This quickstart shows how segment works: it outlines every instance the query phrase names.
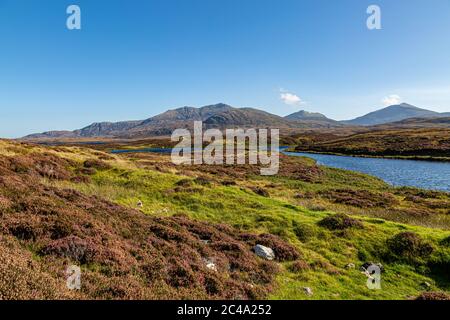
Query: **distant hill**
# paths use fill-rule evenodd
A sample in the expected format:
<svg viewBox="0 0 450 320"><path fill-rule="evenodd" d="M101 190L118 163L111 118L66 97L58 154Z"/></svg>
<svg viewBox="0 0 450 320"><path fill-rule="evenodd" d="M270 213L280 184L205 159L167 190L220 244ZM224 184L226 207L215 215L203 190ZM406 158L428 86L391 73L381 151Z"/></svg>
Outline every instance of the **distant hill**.
<svg viewBox="0 0 450 320"><path fill-rule="evenodd" d="M203 121L205 127L218 128L233 127L237 126L245 128L248 127L292 129L303 125L300 123L295 123L276 115L256 109L250 108L237 108L221 103L218 104L205 106L200 108L186 107L170 110L145 120L116 122L108 122L94 123L81 129L73 131L52 131L29 135L23 139L40 139L47 138L51 139L64 138L93 137L105 137L138 138L151 136L170 135L176 128L191 128L194 121ZM305 128L311 126L310 124L304 124Z"/></svg>
<svg viewBox="0 0 450 320"><path fill-rule="evenodd" d="M352 120L342 121L346 124L368 126L381 124L400 121L405 119L412 118L429 118L445 116L445 114L441 114L437 112L419 108L412 105L404 103L397 105L393 105L370 113Z"/></svg>
<svg viewBox="0 0 450 320"><path fill-rule="evenodd" d="M314 112L310 112L303 110L296 112L284 117L285 119L292 120L322 120L326 121L329 120L333 121L324 115L320 113Z"/></svg>
<svg viewBox="0 0 450 320"><path fill-rule="evenodd" d="M185 107L169 110L163 113L143 121L141 125L145 125L159 123L179 121L204 121L210 117L227 111L236 109L228 105L221 103L213 105L210 105L199 108L185 106Z"/></svg>
<svg viewBox="0 0 450 320"><path fill-rule="evenodd" d="M215 114L204 121L207 126L225 127L232 126L240 126L244 127L248 126L267 127L293 127L294 125L285 119L281 117L267 112L252 108L242 108L238 109L234 108L221 113Z"/></svg>
<svg viewBox="0 0 450 320"><path fill-rule="evenodd" d="M345 126L345 124L339 122L332 119L328 118L324 115L320 113L314 112L310 112L303 110L299 111L284 117L285 119L295 123L306 125L307 123L310 128L332 128Z"/></svg>
<svg viewBox="0 0 450 320"><path fill-rule="evenodd" d="M450 128L450 116L445 117L429 118L410 118L400 121L383 124L374 126L372 127L378 129L399 128ZM444 114L439 114L442 115Z"/></svg>
<svg viewBox="0 0 450 320"><path fill-rule="evenodd" d="M438 126L435 122L430 124L425 122L419 123L407 122L403 124L395 123L402 120L413 118L427 119L443 117L450 117L450 113L440 113L418 108L408 104L395 105L379 110L349 121L335 121L320 113L310 112L303 110L289 115L284 118L255 108L236 108L226 104L221 103L197 108L187 106L169 110L150 118L143 120L112 122L98 122L74 131L51 131L29 135L22 139L29 140L47 139L92 138L103 137L112 138L145 138L155 136L168 136L177 128L191 129L194 121L202 121L205 128L217 128L221 129L237 127L246 128L252 127L263 128L280 128L284 134L300 129L323 129L343 127L347 125L356 126L372 126L395 122L394 126L431 127Z"/></svg>

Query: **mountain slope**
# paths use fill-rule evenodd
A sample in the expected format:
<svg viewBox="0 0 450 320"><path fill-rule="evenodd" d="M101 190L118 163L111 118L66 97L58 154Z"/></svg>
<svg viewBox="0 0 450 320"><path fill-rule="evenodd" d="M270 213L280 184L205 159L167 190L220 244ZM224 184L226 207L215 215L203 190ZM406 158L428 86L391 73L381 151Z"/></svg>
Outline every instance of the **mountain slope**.
<svg viewBox="0 0 450 320"><path fill-rule="evenodd" d="M417 118L438 117L441 115L437 112L419 108L406 103L403 103L399 105L394 105L372 112L360 117L350 120L342 121L347 124L368 126L386 123L399 121L410 118Z"/></svg>
<svg viewBox="0 0 450 320"><path fill-rule="evenodd" d="M271 114L267 112L251 108L241 108L239 109L232 109L213 115L204 121L206 125L219 126L258 126L271 127L275 126L284 127L290 127L293 125L281 117L276 115Z"/></svg>
<svg viewBox="0 0 450 320"><path fill-rule="evenodd" d="M450 116L446 117L426 118L410 118L400 121L383 124L377 125L372 128L377 130L381 129L398 128L405 128L409 129L416 128L450 128Z"/></svg>
<svg viewBox="0 0 450 320"><path fill-rule="evenodd" d="M102 137L137 138L152 136L170 135L176 128L192 128L194 121L203 121L206 128L210 127L219 128L240 126L241 127L262 127L267 128L274 127L282 129L287 129L316 126L318 124L312 124L307 121L298 121L295 123L279 116L267 112L252 108L237 108L222 103L205 106L200 108L186 107L170 110L145 120L116 122L106 122L94 123L81 129L73 131L52 131L36 134L28 135L23 139L46 139L69 138Z"/></svg>
<svg viewBox="0 0 450 320"><path fill-rule="evenodd" d="M158 115L143 121L141 125L146 125L160 122L187 121L203 121L214 115L234 109L234 108L228 105L221 103L218 104L205 106L200 108L190 107L186 106L181 108L170 110Z"/></svg>
<svg viewBox="0 0 450 320"><path fill-rule="evenodd" d="M314 112L310 112L303 110L296 112L284 117L285 119L290 120L320 120L329 121L327 120L333 121L324 115L320 113Z"/></svg>
<svg viewBox="0 0 450 320"><path fill-rule="evenodd" d="M108 122L94 123L84 128L74 131L75 136L88 137L93 137L109 135L114 133L128 130L141 124L143 121L124 121L120 122Z"/></svg>

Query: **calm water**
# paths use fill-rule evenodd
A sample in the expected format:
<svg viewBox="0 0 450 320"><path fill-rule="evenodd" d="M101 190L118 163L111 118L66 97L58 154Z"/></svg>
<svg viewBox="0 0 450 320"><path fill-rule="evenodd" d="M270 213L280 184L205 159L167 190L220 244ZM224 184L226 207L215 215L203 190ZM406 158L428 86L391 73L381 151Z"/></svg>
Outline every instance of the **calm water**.
<svg viewBox="0 0 450 320"><path fill-rule="evenodd" d="M410 186L434 190L441 190L450 192L450 162L444 162L421 161L390 159L353 157L306 153L288 152L283 151L287 147L280 147L281 151L290 156L303 156L315 159L321 165L361 172L378 177L395 186ZM143 152L170 153L172 149L153 148L145 148L147 149L129 150L113 150L112 153Z"/></svg>
<svg viewBox="0 0 450 320"><path fill-rule="evenodd" d="M288 152L283 153L293 156L303 156L315 159L319 164L327 166L361 172L378 177L391 184L397 186L410 186L435 190L441 190L450 192L450 163L444 162L421 161L392 159L370 158L353 157L306 153Z"/></svg>

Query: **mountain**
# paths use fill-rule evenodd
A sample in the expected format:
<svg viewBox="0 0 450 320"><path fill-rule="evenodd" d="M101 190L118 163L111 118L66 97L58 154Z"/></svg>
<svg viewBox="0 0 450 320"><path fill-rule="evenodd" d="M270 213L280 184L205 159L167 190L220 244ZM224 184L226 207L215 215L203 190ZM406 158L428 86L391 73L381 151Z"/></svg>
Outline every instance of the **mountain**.
<svg viewBox="0 0 450 320"><path fill-rule="evenodd" d="M441 114L437 112L419 108L406 103L403 103L398 105L394 105L369 113L365 115L352 120L342 121L346 124L368 126L400 121L405 119L412 118L428 118L445 116L445 114Z"/></svg>
<svg viewBox="0 0 450 320"><path fill-rule="evenodd" d="M439 113L415 107L405 103L388 107L352 120L339 122L328 118L322 114L303 110L289 115L284 118L255 108L236 108L226 104L221 103L197 108L187 106L169 110L150 118L143 120L112 122L98 122L74 131L51 131L29 135L22 139L29 140L39 139L92 138L102 137L115 138L144 138L154 136L169 136L176 128L192 129L194 121L202 121L205 128L217 128L221 129L237 127L244 128L256 127L261 128L280 128L284 133L299 129L314 129L342 127L346 125L367 126L396 122L411 118L434 118L450 116L450 113ZM428 124L418 124L423 127Z"/></svg>
<svg viewBox="0 0 450 320"><path fill-rule="evenodd" d="M298 127L302 125L301 123L295 123L276 115L271 114L267 112L252 108L237 108L221 103L218 104L205 106L200 108L188 107L184 107L170 110L150 118L144 120L116 122L106 122L94 123L81 129L73 131L52 131L36 134L28 135L23 139L42 139L47 138L51 139L64 138L97 137L107 137L136 138L152 136L170 135L176 128L192 128L194 121L203 121L206 128L227 128L237 126L245 128L248 127L258 127L268 128L272 127L290 129ZM305 124L305 128L312 125Z"/></svg>
<svg viewBox="0 0 450 320"><path fill-rule="evenodd" d="M159 123L179 121L204 121L210 117L218 114L224 112L235 109L228 105L221 103L218 104L205 106L200 108L190 107L186 106L181 108L170 110L158 115L143 121L141 125L145 125Z"/></svg>
<svg viewBox="0 0 450 320"><path fill-rule="evenodd" d="M113 134L116 132L120 132L122 131L129 130L141 124L143 121L124 121L120 122L106 122L94 123L84 128L74 131L75 135L83 137L92 137L103 136Z"/></svg>
<svg viewBox="0 0 450 320"><path fill-rule="evenodd" d="M247 127L251 126L266 127L291 127L293 126L290 122L283 118L279 116L271 114L267 112L252 108L243 108L237 109L235 108L213 115L204 121L207 126L219 127L238 126Z"/></svg>
<svg viewBox="0 0 450 320"><path fill-rule="evenodd" d="M290 120L321 120L326 121L328 120L333 121L324 115L320 113L314 112L310 112L303 110L296 112L284 117L285 119Z"/></svg>

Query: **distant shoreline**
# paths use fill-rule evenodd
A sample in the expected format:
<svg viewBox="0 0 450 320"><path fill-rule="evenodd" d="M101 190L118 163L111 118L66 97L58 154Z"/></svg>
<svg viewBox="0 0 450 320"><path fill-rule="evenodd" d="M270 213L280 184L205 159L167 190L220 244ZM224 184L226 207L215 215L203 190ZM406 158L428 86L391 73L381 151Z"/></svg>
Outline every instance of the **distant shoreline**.
<svg viewBox="0 0 450 320"><path fill-rule="evenodd" d="M306 153L315 154L331 155L340 156L346 156L358 158L372 158L387 159L408 160L421 161L444 162L450 162L450 157L444 157L422 156L411 156L389 155L372 155L366 154L344 153L333 152L306 150L297 150L289 148L283 151L290 152Z"/></svg>

